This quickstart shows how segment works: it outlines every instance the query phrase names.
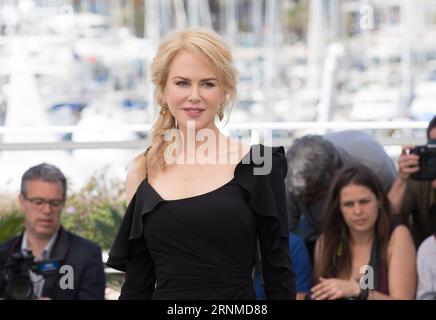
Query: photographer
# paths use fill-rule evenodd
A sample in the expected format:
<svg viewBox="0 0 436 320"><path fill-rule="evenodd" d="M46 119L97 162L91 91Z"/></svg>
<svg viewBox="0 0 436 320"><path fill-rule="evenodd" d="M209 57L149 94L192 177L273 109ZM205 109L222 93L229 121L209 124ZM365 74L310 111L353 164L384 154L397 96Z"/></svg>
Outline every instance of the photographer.
<svg viewBox="0 0 436 320"><path fill-rule="evenodd" d="M427 161L426 168L420 168L420 157L414 151L415 146L403 146L403 151L398 162L399 174L390 192L390 199L394 208L395 213L399 214L405 223L411 224L411 229L417 246L419 246L423 240L433 233L433 226L436 221L436 177L432 174L428 175L428 180L414 180L413 175L424 169L435 172L436 168L433 167L434 162ZM436 115L430 122L427 129L427 140L433 144L436 143Z"/></svg>
<svg viewBox="0 0 436 320"><path fill-rule="evenodd" d="M76 299L104 299L105 287L105 277L101 251L99 247L93 243L67 231L61 225L61 214L66 198L66 178L59 169L54 166L43 163L27 170L22 177L19 199L20 208L24 214L25 231L19 236L15 237L0 245L0 251L2 258L1 264L3 276L0 280L8 293L0 292L0 297L5 297L11 299L61 299L65 300ZM46 276L30 268L35 258L35 262L49 260L56 261L60 269ZM72 282L66 287L62 284L61 279L63 277L62 266L67 266L72 273L70 274ZM7 272L8 264L4 261L11 261L15 263L13 267L9 267L9 278L4 276ZM23 294L27 287L30 283L34 285L29 294ZM14 278L20 281L12 282L14 272L18 275ZM15 296L9 292L16 292ZM28 254L30 250L33 256ZM0 287L0 291L5 289Z"/></svg>

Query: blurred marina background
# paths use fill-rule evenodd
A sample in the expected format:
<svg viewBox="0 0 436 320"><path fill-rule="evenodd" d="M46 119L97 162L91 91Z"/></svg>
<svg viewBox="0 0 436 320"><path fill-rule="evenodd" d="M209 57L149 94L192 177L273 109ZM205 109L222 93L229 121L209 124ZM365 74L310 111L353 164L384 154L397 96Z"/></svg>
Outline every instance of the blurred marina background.
<svg viewBox="0 0 436 320"><path fill-rule="evenodd" d="M436 112L436 0L158 0L0 0L0 193L18 192L21 175L29 167L41 162L53 163L66 173L73 189L79 189L91 176L104 171L105 176L123 180L130 160L146 146L151 124L157 112L152 99L153 91L149 76L149 65L160 40L172 29L195 25L213 28L231 44L239 74L239 96L223 129L233 135L250 137L254 143L267 132L274 144L289 147L295 137L310 133L323 133L329 130L360 129L368 132L379 140L393 158L398 157L401 143L424 144L426 124Z"/></svg>

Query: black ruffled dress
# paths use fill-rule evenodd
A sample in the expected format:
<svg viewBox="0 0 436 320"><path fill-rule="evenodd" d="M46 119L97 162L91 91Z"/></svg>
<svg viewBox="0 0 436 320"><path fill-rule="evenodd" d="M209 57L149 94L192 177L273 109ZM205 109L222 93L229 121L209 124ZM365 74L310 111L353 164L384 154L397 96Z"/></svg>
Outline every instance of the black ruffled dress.
<svg viewBox="0 0 436 320"><path fill-rule="evenodd" d="M197 196L176 200L163 200L146 180L141 183L128 207L109 255L107 266L126 272L126 278L119 299L218 299L222 300L237 299L255 299L252 278L252 271L256 253L256 244L258 239L261 254L266 295L267 299L295 299L295 276L292 271L288 240L288 229L284 180L288 170L283 147L272 148L261 145L251 146L250 152L236 165L233 179L216 190Z"/></svg>

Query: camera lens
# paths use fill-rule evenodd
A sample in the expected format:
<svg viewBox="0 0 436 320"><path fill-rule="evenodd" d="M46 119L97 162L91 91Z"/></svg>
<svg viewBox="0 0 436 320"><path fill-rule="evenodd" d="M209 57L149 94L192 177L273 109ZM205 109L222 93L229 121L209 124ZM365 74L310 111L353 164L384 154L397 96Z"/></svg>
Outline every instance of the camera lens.
<svg viewBox="0 0 436 320"><path fill-rule="evenodd" d="M9 284L7 290L7 294L11 299L18 300L24 300L31 299L33 295L33 287L32 282L28 279L30 278L22 277L18 277L11 280Z"/></svg>

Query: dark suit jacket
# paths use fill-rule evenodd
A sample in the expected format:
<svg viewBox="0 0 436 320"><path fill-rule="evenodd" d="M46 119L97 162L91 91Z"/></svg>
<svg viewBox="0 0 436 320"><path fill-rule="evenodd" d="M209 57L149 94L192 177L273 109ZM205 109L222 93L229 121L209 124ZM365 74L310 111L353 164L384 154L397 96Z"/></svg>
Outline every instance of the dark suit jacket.
<svg viewBox="0 0 436 320"><path fill-rule="evenodd" d="M74 289L61 289L59 279L66 274L57 273L46 277L42 296L48 297L59 300L92 299L104 299L105 289L105 276L101 250L97 245L92 242L67 231L61 227L49 259L61 260L61 265L69 265L73 268L74 280ZM9 240L0 245L0 251L17 252L21 249L22 234Z"/></svg>

